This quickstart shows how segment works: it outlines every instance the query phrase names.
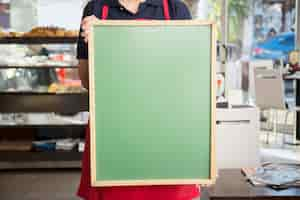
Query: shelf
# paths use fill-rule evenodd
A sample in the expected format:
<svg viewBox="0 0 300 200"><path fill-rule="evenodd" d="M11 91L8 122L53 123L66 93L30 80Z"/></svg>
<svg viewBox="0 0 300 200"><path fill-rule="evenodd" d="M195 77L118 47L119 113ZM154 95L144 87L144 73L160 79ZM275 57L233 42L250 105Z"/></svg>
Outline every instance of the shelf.
<svg viewBox="0 0 300 200"><path fill-rule="evenodd" d="M0 162L5 161L21 162L24 161L72 161L81 160L82 154L82 153L75 151L63 152L65 151L55 152L7 152L5 151L1 152L0 150Z"/></svg>
<svg viewBox="0 0 300 200"><path fill-rule="evenodd" d="M87 92L79 93L55 93L43 92L27 91L29 92L25 91L7 91L9 92L4 91L0 91L0 95L17 95L21 96L26 95L36 95L41 96L45 95L56 96L61 96L78 95L88 95L88 93Z"/></svg>
<svg viewBox="0 0 300 200"><path fill-rule="evenodd" d="M77 43L78 38L76 37L18 37L16 38L10 37L8 38L0 38L0 44L72 44Z"/></svg>
<svg viewBox="0 0 300 200"><path fill-rule="evenodd" d="M87 124L12 124L1 124L0 122L0 128L83 128L87 126Z"/></svg>
<svg viewBox="0 0 300 200"><path fill-rule="evenodd" d="M1 103L0 106L0 113L27 113L25 112L34 113L38 113L53 112L65 114L69 114L76 113L89 110L88 93L72 93L68 94L66 93L62 94L40 93L26 93L28 92L20 93L12 92L6 93L0 92Z"/></svg>
<svg viewBox="0 0 300 200"><path fill-rule="evenodd" d="M80 168L81 166L82 153L73 151L71 152L63 152L65 151L57 152L7 152L3 151L5 152L0 152L0 169L22 169L45 168Z"/></svg>
<svg viewBox="0 0 300 200"><path fill-rule="evenodd" d="M11 68L15 69L19 68L34 69L43 69L58 68L56 69L65 68L72 68L76 69L79 67L75 66L58 66L60 65L52 66L43 65L39 66L10 66L0 65L0 69L7 69Z"/></svg>

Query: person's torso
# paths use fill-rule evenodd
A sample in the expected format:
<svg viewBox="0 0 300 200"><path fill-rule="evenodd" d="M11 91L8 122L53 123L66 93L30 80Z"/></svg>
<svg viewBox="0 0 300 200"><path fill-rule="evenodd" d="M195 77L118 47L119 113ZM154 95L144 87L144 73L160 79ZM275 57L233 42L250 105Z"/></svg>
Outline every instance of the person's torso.
<svg viewBox="0 0 300 200"><path fill-rule="evenodd" d="M173 1L167 0L167 5L165 4L164 6L164 0L147 0L139 5L138 12L134 14L129 11L120 4L118 0L94 0L93 10L93 14L100 19L103 19L103 7L106 6L108 7L108 11L106 19L111 20L131 20L135 19L154 20L164 20L167 18L166 13L166 8L168 11L171 19L175 18L175 6Z"/></svg>

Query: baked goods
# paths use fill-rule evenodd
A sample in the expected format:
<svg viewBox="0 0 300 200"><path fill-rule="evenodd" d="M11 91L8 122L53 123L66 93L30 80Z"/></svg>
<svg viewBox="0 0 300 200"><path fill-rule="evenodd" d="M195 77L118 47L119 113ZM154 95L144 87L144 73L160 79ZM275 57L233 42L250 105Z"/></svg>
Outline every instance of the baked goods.
<svg viewBox="0 0 300 200"><path fill-rule="evenodd" d="M67 30L63 28L55 27L35 27L30 31L25 33L17 32L5 32L0 29L0 38L7 37L78 37L78 30Z"/></svg>
<svg viewBox="0 0 300 200"><path fill-rule="evenodd" d="M85 89L78 85L68 85L56 83L53 83L49 86L48 91L50 93L81 93L86 91Z"/></svg>
<svg viewBox="0 0 300 200"><path fill-rule="evenodd" d="M24 34L20 32L9 32L9 37L22 37Z"/></svg>
<svg viewBox="0 0 300 200"><path fill-rule="evenodd" d="M23 33L17 32L8 32L0 31L0 38L9 37L19 37L23 36Z"/></svg>
<svg viewBox="0 0 300 200"><path fill-rule="evenodd" d="M76 34L75 31L70 31L63 29L65 28L51 27L35 27L37 28L33 28L31 31L24 34L25 37L73 37L77 36L77 32Z"/></svg>
<svg viewBox="0 0 300 200"><path fill-rule="evenodd" d="M64 35L66 37L78 37L79 34L77 30L72 30L70 31L66 31Z"/></svg>
<svg viewBox="0 0 300 200"><path fill-rule="evenodd" d="M30 31L24 34L25 37L54 37L55 35L55 31L57 31L53 28L43 27L37 27L35 28L34 28Z"/></svg>
<svg viewBox="0 0 300 200"><path fill-rule="evenodd" d="M54 34L53 38L54 37L64 37L65 35L65 30L61 29L58 29L53 32Z"/></svg>
<svg viewBox="0 0 300 200"><path fill-rule="evenodd" d="M48 91L50 93L56 93L58 91L59 87L60 86L56 83L53 83L49 86Z"/></svg>
<svg viewBox="0 0 300 200"><path fill-rule="evenodd" d="M0 38L7 37L9 37L9 33L1 31L0 32Z"/></svg>

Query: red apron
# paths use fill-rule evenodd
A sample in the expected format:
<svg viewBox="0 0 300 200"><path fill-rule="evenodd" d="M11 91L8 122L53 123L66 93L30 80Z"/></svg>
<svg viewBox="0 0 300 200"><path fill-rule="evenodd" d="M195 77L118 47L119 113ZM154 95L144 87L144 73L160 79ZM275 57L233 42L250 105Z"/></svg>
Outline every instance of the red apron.
<svg viewBox="0 0 300 200"><path fill-rule="evenodd" d="M89 124L86 130L86 135L85 150L83 155L82 166L82 173L80 185L77 194L81 197L86 200L192 200L200 195L200 188L195 185L188 185L166 186L146 186L124 187L107 187L103 188L91 186L90 161L90 131ZM164 15L166 20L170 20L168 0L163 0ZM106 20L108 15L109 8L106 4L102 8L102 20Z"/></svg>

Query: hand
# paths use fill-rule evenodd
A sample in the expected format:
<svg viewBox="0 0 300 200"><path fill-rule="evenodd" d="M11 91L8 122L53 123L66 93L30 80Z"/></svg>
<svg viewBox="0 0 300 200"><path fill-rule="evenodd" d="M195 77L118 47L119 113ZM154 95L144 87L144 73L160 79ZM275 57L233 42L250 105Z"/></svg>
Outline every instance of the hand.
<svg viewBox="0 0 300 200"><path fill-rule="evenodd" d="M91 27L93 23L94 23L99 20L98 19L96 16L92 15L93 16L88 16L83 19L81 25L82 30L83 30L81 34L81 35L84 39L85 42L88 43L89 37L91 31Z"/></svg>

